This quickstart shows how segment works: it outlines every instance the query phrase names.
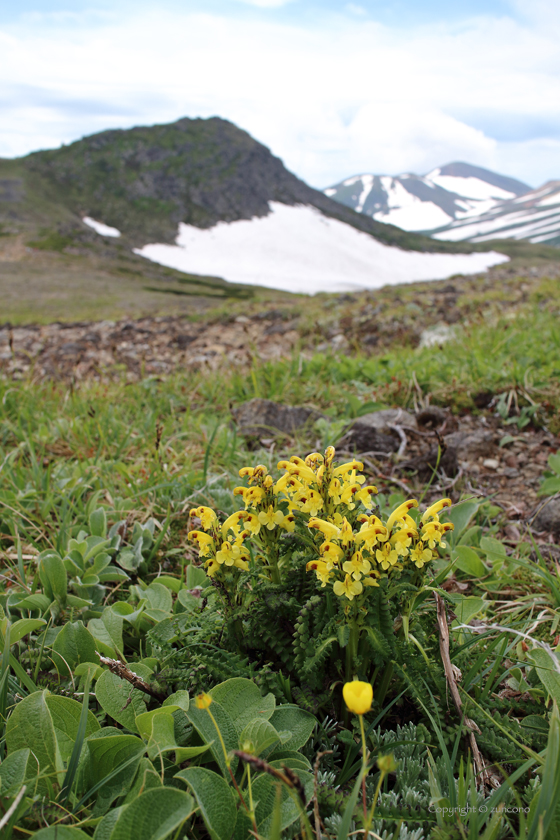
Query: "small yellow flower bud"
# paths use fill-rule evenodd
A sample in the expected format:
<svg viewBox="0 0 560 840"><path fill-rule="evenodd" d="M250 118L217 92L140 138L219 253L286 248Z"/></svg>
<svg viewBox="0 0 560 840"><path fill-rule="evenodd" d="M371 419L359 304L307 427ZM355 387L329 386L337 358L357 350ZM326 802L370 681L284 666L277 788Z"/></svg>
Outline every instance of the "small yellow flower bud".
<svg viewBox="0 0 560 840"><path fill-rule="evenodd" d="M396 771L397 764L392 754L381 756L378 757L377 764L381 772L385 774Z"/></svg>
<svg viewBox="0 0 560 840"><path fill-rule="evenodd" d="M212 701L212 697L205 693L200 693L195 699L196 707L199 709L207 709L211 705Z"/></svg>
<svg viewBox="0 0 560 840"><path fill-rule="evenodd" d="M343 697L349 711L358 715L362 715L370 711L373 698L373 689L370 683L355 680L344 684L343 689Z"/></svg>

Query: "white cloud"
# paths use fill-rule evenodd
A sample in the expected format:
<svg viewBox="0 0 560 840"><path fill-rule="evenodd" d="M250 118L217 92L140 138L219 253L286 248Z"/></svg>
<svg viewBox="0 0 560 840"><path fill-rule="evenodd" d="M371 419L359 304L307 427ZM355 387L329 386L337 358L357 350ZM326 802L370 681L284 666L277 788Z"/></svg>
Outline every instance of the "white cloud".
<svg viewBox="0 0 560 840"><path fill-rule="evenodd" d="M550 103L560 101L560 60L554 28L539 22L523 25L509 18L477 18L460 25L441 25L399 31L371 21L342 16L315 23L314 28L205 14L139 11L133 19L88 20L82 27L59 20L0 31L1 108L0 155L15 155L108 128L171 121L182 116L223 116L242 126L283 158L287 166L314 185L323 186L361 170L381 172L422 171L457 158L501 170L533 183L560 175L560 142L552 138L504 144L449 114L479 109L540 116L550 113ZM268 6L280 0L253 0Z"/></svg>

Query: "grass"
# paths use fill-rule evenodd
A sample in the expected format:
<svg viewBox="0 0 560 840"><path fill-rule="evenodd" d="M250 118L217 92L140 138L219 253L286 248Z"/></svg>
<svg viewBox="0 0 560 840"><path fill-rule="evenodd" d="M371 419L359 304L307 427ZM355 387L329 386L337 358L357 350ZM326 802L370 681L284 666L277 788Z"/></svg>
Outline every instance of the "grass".
<svg viewBox="0 0 560 840"><path fill-rule="evenodd" d="M334 440L343 420L355 416L366 402L412 408L428 399L457 411L476 411L476 394L515 392L520 405L537 403L539 420L560 431L559 294L556 280L511 276L497 289L482 278L455 279L460 294L453 306L461 312L455 341L432 347L399 346L390 341L373 353L297 352L289 359L208 373L203 370L128 383L123 380L72 382L0 380L0 548L3 560L0 597L6 606L20 583L39 592L40 587L34 555L48 547L64 552L69 538L86 527L92 511L102 505L111 523L125 518L130 525L155 517L161 525L144 584L160 575L179 576L195 555L188 537L190 504L209 504L225 515L233 510L239 467L259 462L272 466L283 455L323 447ZM469 545L485 565L482 578L455 568L455 576L470 587L466 606L457 594L454 608L459 617L482 616L493 628L480 635L467 628L452 629L451 662L463 672L461 695L469 716L480 726L479 748L505 778L512 778L512 794L505 783L487 802L490 816L467 808L476 800L470 755L460 736L459 718L429 680L438 669L437 639L414 635L429 662L422 680L407 682L404 670L397 690L388 689L386 704L366 718L368 745L374 755L391 751L401 763L389 781L383 782L374 832L399 837L399 819L423 840L458 840L480 836L490 840L556 840L558 827L551 808L559 792L558 754L559 722L550 697L560 699L553 666L533 667L532 646L554 645L560 622L557 570L533 547L529 533L505 554L495 546L502 514L485 504L475 511ZM334 750L323 758L319 802L330 836L344 838L360 830L360 808L351 807L360 769L359 728L323 720L306 755L312 762L317 751ZM256 396L317 406L332 420L286 444L251 451L231 426L229 406ZM302 343L322 340L344 325L354 347L359 347L364 310L373 302L368 295L339 300L335 310L332 297L287 302L288 315L298 314ZM44 664L40 642L19 641L12 658L2 655L0 705L11 715L14 703L37 687L72 696L73 688ZM375 297L388 323L420 318L424 327L440 319L439 284L385 289ZM13 825L13 839L63 819L68 826L78 820L61 812L61 803L70 799L88 704L84 700L73 751L68 751L66 784L57 802L31 805ZM257 310L263 301L235 302L214 309L213 318ZM108 604L135 597L139 582L108 591ZM189 817L188 836L203 840L208 836L199 817ZM89 805L80 811L80 827L91 836L96 823ZM531 808L529 826L523 809L493 817L491 807ZM408 767L416 767L422 782L409 788ZM427 811L429 801L454 809L447 813ZM433 631L433 605L427 600L422 607ZM372 801L378 779L372 769L367 794ZM89 704L101 721L104 714L92 693ZM424 729L400 731L396 727L409 722ZM128 648L125 655L134 664L138 648ZM388 509L399 500L396 496L383 500ZM0 755L4 761L5 743L0 735ZM446 554L438 567L445 576ZM542 778L540 797L533 797Z"/></svg>

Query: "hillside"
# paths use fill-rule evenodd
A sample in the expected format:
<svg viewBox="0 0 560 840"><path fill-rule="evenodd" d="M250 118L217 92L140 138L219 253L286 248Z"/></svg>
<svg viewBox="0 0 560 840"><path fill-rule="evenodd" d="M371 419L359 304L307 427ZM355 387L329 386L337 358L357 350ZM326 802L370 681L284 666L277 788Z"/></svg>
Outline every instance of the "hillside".
<svg viewBox="0 0 560 840"><path fill-rule="evenodd" d="M503 200L514 199L530 190L529 186L515 179L467 163L455 162L434 169L427 174L420 176L409 172L395 176L366 174L356 175L330 187L324 191L326 195L358 212L385 223L390 223L409 231L429 231L446 226L454 221L486 212Z"/></svg>
<svg viewBox="0 0 560 840"><path fill-rule="evenodd" d="M283 293L255 288L259 286L309 292L445 277L451 274L480 271L500 260L480 253L492 251L494 243L468 245L430 239L383 223L343 205L300 181L264 146L231 123L216 117L209 119L182 119L172 124L102 132L55 150L41 151L16 160L0 160L0 272L4 317L15 322L127 317L178 312L199 313L215 306L217 299L252 295L279 300ZM546 249L500 243L499 250L510 257L519 254L529 260L554 258ZM201 245L200 259L185 261L185 249L174 245L179 234ZM213 236L237 236L233 251L221 240L217 249ZM115 229L113 236L100 234L99 223ZM324 287L325 267L337 271ZM253 258L258 253L257 265L248 265L238 254ZM84 217L94 221L97 231L84 222ZM283 283L283 275L291 272L289 283ZM250 227L252 237L243 238ZM277 275L267 273L273 265Z"/></svg>

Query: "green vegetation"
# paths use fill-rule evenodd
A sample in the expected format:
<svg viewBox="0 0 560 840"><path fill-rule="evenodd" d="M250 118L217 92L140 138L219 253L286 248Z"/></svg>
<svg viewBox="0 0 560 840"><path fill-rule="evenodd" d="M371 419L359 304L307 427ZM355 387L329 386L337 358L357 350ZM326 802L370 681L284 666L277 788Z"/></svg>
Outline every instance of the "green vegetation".
<svg viewBox="0 0 560 840"><path fill-rule="evenodd" d="M294 457L334 445L346 420L381 405L410 407L425 400L475 412L478 393L495 395L495 409L515 429L541 423L560 430L558 293L556 281L522 279L497 292L476 284L454 304L463 314L455 341L422 349L384 344L375 355L320 353L209 374L201 371L139 381L9 382L0 383L0 827L6 840L36 836L39 840L137 837L141 840L246 840L255 835L268 840L354 837L365 825L385 840L555 840L560 832L560 683L557 642L560 617L560 584L556 568L525 533L515 546L500 540L501 510L456 485L457 503L419 518L401 493L366 491L350 468L342 473L340 492L319 482L320 456L303 465ZM314 405L327 415L293 441L250 450L231 425L228 406L256 396ZM335 319L354 318L364 300L349 300L332 313L332 299L319 298L299 308L302 341L328 330ZM391 319L424 318L409 308L426 295L425 323L437 321L425 286L385 290L378 296ZM342 695L342 685L356 677L374 687L372 709ZM356 541L362 527L377 528L378 545L349 552L344 516ZM560 462L552 454L542 492L557 493ZM302 483L274 494L265 472ZM439 528L438 520L455 526L430 545L426 530ZM417 486L421 515L430 504L430 488ZM322 566L332 550L338 559L331 570ZM240 468L264 466L239 478ZM475 747L489 766L484 772Z"/></svg>

